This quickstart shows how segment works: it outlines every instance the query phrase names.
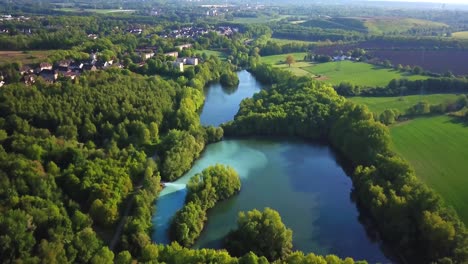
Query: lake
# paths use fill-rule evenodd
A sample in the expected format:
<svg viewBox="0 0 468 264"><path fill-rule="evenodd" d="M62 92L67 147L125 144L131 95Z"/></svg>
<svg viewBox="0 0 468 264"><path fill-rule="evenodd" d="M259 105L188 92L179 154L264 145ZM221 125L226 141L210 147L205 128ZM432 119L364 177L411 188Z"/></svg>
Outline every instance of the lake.
<svg viewBox="0 0 468 264"><path fill-rule="evenodd" d="M364 259L372 263L379 262L390 263L381 250L380 244L369 237L364 226L359 222L359 211L351 198L352 182L336 159L332 150L325 145L309 143L301 140L281 139L228 139L208 146L189 172L177 181L167 184L156 204L156 213L153 218L155 229L153 240L159 243L168 243L167 230L172 216L183 206L186 193L185 185L193 175L212 165L218 163L231 166L240 174L242 185L241 193L229 199L219 203L212 209L208 211L208 220L203 231L194 248L222 248L222 238L231 230L235 228L238 212L269 207L279 212L285 225L292 229L294 249L321 254L335 254L341 257L352 257L356 260ZM206 125L216 125L231 120L237 112L240 101L244 98L249 97L261 89L261 85L246 71L239 72L240 86L236 89L225 89L219 85L212 85L205 91L206 99L201 116L202 123Z"/></svg>

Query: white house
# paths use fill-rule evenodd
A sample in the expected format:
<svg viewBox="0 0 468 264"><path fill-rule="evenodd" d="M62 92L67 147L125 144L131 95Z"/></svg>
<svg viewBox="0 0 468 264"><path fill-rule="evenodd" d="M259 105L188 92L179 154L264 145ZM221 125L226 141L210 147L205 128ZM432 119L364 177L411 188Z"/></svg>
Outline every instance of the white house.
<svg viewBox="0 0 468 264"><path fill-rule="evenodd" d="M168 56L177 58L178 56L178 52L170 52L166 53L163 55Z"/></svg>
<svg viewBox="0 0 468 264"><path fill-rule="evenodd" d="M194 66L198 65L198 62L199 64L198 58L186 58L186 62L184 62L188 65L194 65Z"/></svg>
<svg viewBox="0 0 468 264"><path fill-rule="evenodd" d="M1 87L6 83L4 81L0 81L0 87Z"/></svg>
<svg viewBox="0 0 468 264"><path fill-rule="evenodd" d="M192 44L182 44L184 45L179 45L175 47L180 51L184 50L182 49L187 49L192 47Z"/></svg>
<svg viewBox="0 0 468 264"><path fill-rule="evenodd" d="M178 70L179 72L183 72L184 70L184 64L181 62L176 62L178 61L172 63L174 68Z"/></svg>

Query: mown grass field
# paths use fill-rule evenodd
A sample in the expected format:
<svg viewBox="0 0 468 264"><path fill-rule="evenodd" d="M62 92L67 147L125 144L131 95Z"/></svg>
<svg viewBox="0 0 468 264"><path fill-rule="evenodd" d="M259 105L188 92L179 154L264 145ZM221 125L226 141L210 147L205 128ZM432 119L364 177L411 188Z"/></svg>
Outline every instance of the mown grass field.
<svg viewBox="0 0 468 264"><path fill-rule="evenodd" d="M414 105L421 101L426 101L432 104L437 104L442 103L448 101L455 101L459 97L455 94L433 94L429 95L415 95L396 97L351 97L347 99L353 102L366 105L371 111L378 114L382 113L385 109L397 109L401 113L405 113L405 111Z"/></svg>
<svg viewBox="0 0 468 264"><path fill-rule="evenodd" d="M55 51L51 50L50 50L48 51L0 51L0 64L16 62L20 62L24 65L25 64L30 64L39 63L45 59L51 54Z"/></svg>
<svg viewBox="0 0 468 264"><path fill-rule="evenodd" d="M319 79L330 83L336 85L342 82L349 82L353 84L365 87L379 86L384 87L393 79L400 79L405 78L412 80L424 79L428 77L419 75L415 75L404 73L391 69L378 67L367 63L346 61L340 62L333 62L317 64L312 65L303 69L318 77Z"/></svg>
<svg viewBox="0 0 468 264"><path fill-rule="evenodd" d="M289 43L305 45L314 44L318 42L308 41L297 40L289 39L271 38L270 40L273 42L280 44L278 45L291 44Z"/></svg>
<svg viewBox="0 0 468 264"><path fill-rule="evenodd" d="M222 59L226 59L227 58L227 54L221 51L209 50L198 50L194 52L197 54L202 54L204 53L209 57L213 55L218 57Z"/></svg>
<svg viewBox="0 0 468 264"><path fill-rule="evenodd" d="M468 31L462 31L458 32L452 33L452 37L454 38L463 39L468 39Z"/></svg>
<svg viewBox="0 0 468 264"><path fill-rule="evenodd" d="M319 80L329 83L336 86L342 82L349 82L364 87L386 86L392 79L399 79L406 78L410 80L426 79L426 76L404 73L391 69L375 66L367 63L347 61L323 63L314 63L302 61L306 53L302 52L303 53L295 53L267 56L261 57L261 62L274 65L275 67L284 68L300 76L308 75ZM285 62L287 55L291 55L295 58L296 62L289 67Z"/></svg>
<svg viewBox="0 0 468 264"><path fill-rule="evenodd" d="M468 224L468 192L466 191L468 187L468 164L467 160L468 154L468 128L466 124L457 123L455 120L448 116L439 116L435 117L420 118L391 127L391 134L395 151L408 160L415 170L418 177L442 196L449 205L453 206L465 224Z"/></svg>

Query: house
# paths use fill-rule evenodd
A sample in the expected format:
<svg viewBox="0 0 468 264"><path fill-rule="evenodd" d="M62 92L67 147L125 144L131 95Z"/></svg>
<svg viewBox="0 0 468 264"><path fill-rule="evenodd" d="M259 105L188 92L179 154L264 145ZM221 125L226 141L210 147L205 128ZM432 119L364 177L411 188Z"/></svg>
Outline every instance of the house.
<svg viewBox="0 0 468 264"><path fill-rule="evenodd" d="M58 67L64 67L68 68L71 64L73 61L71 60L63 60L58 62Z"/></svg>
<svg viewBox="0 0 468 264"><path fill-rule="evenodd" d="M147 60L153 57L154 57L155 53L151 51L149 52L142 52L140 53L141 57L143 60Z"/></svg>
<svg viewBox="0 0 468 264"><path fill-rule="evenodd" d="M64 77L69 78L72 80L76 80L75 79L78 75L78 73L74 72L68 72L64 74Z"/></svg>
<svg viewBox="0 0 468 264"><path fill-rule="evenodd" d="M94 40L98 38L98 35L96 34L89 34L88 37L89 39L93 39Z"/></svg>
<svg viewBox="0 0 468 264"><path fill-rule="evenodd" d="M179 45L175 47L180 51L184 50L182 49L187 49L192 47L192 44L182 44L184 45Z"/></svg>
<svg viewBox="0 0 468 264"><path fill-rule="evenodd" d="M72 71L81 71L83 69L84 65L82 62L72 62L69 67Z"/></svg>
<svg viewBox="0 0 468 264"><path fill-rule="evenodd" d="M41 72L45 70L52 70L53 67L52 64L44 62L42 64L41 62L39 68L40 72Z"/></svg>
<svg viewBox="0 0 468 264"><path fill-rule="evenodd" d="M45 69L41 71L39 75L41 77L46 81L49 82L53 82L57 80L58 78L58 71L51 70L47 69Z"/></svg>
<svg viewBox="0 0 468 264"><path fill-rule="evenodd" d="M30 74L28 74L23 76L23 82L27 85L31 85L35 83L35 81L36 75Z"/></svg>
<svg viewBox="0 0 468 264"><path fill-rule="evenodd" d="M181 62L176 62L178 61L172 63L172 64L174 68L180 72L183 72L184 70L184 64Z"/></svg>
<svg viewBox="0 0 468 264"><path fill-rule="evenodd" d="M183 57L185 58L180 58L176 59L176 62L181 63L183 63L185 65L194 65L194 66L198 65L199 61L198 58Z"/></svg>
<svg viewBox="0 0 468 264"><path fill-rule="evenodd" d="M344 55L340 55L342 56L337 56L333 57L333 61L343 61L348 59L348 57Z"/></svg>
<svg viewBox="0 0 468 264"><path fill-rule="evenodd" d="M163 54L166 56L173 57L177 58L178 56L178 52L170 52Z"/></svg>
<svg viewBox="0 0 468 264"><path fill-rule="evenodd" d="M186 58L186 62L184 62L188 65L194 65L194 66L198 65L199 61L198 58Z"/></svg>
<svg viewBox="0 0 468 264"><path fill-rule="evenodd" d="M0 87L4 86L5 82L4 81L0 81Z"/></svg>
<svg viewBox="0 0 468 264"><path fill-rule="evenodd" d="M27 66L22 66L20 70L20 74L22 75L31 74L35 71L33 69L26 65Z"/></svg>
<svg viewBox="0 0 468 264"><path fill-rule="evenodd" d="M58 69L57 70L60 74L64 74L71 71L69 67L60 66L56 68Z"/></svg>
<svg viewBox="0 0 468 264"><path fill-rule="evenodd" d="M91 64L86 64L83 66L83 70L86 71L96 71L97 69L97 67L95 65Z"/></svg>

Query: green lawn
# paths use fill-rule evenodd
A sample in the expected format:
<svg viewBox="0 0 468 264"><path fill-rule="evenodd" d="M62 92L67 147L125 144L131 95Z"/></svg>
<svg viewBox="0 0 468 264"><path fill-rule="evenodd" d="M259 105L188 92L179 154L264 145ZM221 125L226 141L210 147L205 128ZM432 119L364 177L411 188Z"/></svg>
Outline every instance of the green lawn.
<svg viewBox="0 0 468 264"><path fill-rule="evenodd" d="M221 51L209 50L202 50L198 51L199 50L195 51L195 53L200 54L206 53L208 56L209 58L212 55L216 56L222 59L226 59L227 58L227 54Z"/></svg>
<svg viewBox="0 0 468 264"><path fill-rule="evenodd" d="M426 76L404 73L391 69L375 66L367 63L347 61L323 63L313 63L303 61L304 56L308 53L302 52L297 53L293 53L267 56L261 57L261 62L274 65L275 67L288 69L290 71L300 76L308 75L319 80L335 85L339 84L342 82L349 82L364 87L372 87L379 86L384 87L393 79L400 79L405 78L412 80L426 79ZM285 62L287 55L291 55L295 58L296 62L289 67Z"/></svg>
<svg viewBox="0 0 468 264"><path fill-rule="evenodd" d="M436 117L420 118L405 123L401 123L396 125L391 128L391 132L394 148L400 155L410 162L416 172L417 176L442 196L449 205L453 206L458 213L465 224L468 224L468 192L466 191L468 187L468 127L464 124L456 123L451 117L445 116L440 116Z"/></svg>
<svg viewBox="0 0 468 264"><path fill-rule="evenodd" d="M351 97L347 99L356 103L367 105L369 109L373 112L378 114L382 113L385 109L397 109L401 113L405 113L406 110L421 101L426 101L432 104L437 104L442 103L448 101L455 101L459 97L455 94L433 94L429 95L416 95L397 97Z"/></svg>
<svg viewBox="0 0 468 264"><path fill-rule="evenodd" d="M384 87L393 79L399 79L406 78L410 80L426 79L427 77L419 75L415 75L404 73L391 69L378 67L367 63L347 61L343 61L341 62L333 62L317 64L312 65L303 69L317 76L322 80L330 83L336 85L342 82L349 82L361 86L369 86L373 87L378 86Z"/></svg>
<svg viewBox="0 0 468 264"><path fill-rule="evenodd" d="M289 44L291 43L305 45L314 44L318 42L308 41L297 40L289 39L271 38L270 40L273 42L278 43L280 45Z"/></svg>
<svg viewBox="0 0 468 264"><path fill-rule="evenodd" d="M292 55L295 59L298 62L302 61L307 53L305 52L301 52L297 53L292 53L276 55L267 56L261 57L261 62L263 63L270 64L282 67L288 66L285 64L285 60L288 55ZM303 64L300 66L293 64L292 67L299 67L306 66ZM310 66L310 63L307 63L307 66Z"/></svg>
<svg viewBox="0 0 468 264"><path fill-rule="evenodd" d="M462 31L460 32L456 32L452 34L453 39L454 38L463 39L468 39L468 31Z"/></svg>
<svg viewBox="0 0 468 264"><path fill-rule="evenodd" d="M136 11L134 10L114 9L83 9L71 7L66 7L62 8L58 8L54 9L55 11L72 12L87 12L101 14L120 13L132 13Z"/></svg>

